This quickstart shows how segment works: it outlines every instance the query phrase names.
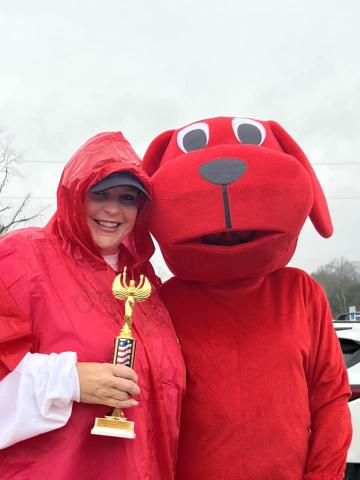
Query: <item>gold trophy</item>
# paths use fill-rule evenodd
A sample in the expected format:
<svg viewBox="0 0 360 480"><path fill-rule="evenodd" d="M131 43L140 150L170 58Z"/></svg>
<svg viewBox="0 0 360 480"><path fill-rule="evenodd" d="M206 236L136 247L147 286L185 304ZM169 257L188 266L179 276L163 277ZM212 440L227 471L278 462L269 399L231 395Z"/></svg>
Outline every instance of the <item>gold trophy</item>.
<svg viewBox="0 0 360 480"><path fill-rule="evenodd" d="M124 365L133 368L135 352L136 341L132 335L131 329L133 312L135 306L135 302L145 301L151 295L151 285L148 279L144 275L140 275L140 279L137 286L134 280L130 280L128 285L126 281L126 268L125 266L123 272L116 277L112 286L112 292L117 299L125 301L125 314L124 323L119 335L115 339L113 358L112 363L115 365ZM136 437L134 429L134 422L127 420L122 410L115 407L110 415L100 418L96 418L94 426L91 431L92 434L134 439Z"/></svg>

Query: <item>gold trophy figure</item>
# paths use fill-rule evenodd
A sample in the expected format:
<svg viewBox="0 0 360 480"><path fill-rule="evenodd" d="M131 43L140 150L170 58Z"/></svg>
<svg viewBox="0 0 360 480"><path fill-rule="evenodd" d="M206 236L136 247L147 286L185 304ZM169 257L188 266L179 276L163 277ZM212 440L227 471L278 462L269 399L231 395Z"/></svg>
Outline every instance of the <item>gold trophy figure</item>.
<svg viewBox="0 0 360 480"><path fill-rule="evenodd" d="M117 299L125 301L125 308L124 323L119 335L115 339L112 364L117 365L124 365L133 368L134 362L136 341L133 336L131 331L133 310L134 312L135 302L145 301L151 295L151 285L148 279L144 275L140 275L140 279L137 285L134 280L130 280L129 284L127 284L126 277L126 268L125 266L123 272L116 276L112 286L112 292ZM93 434L135 439L134 422L127 420L122 410L115 407L110 415L100 418L96 418L94 426L90 432Z"/></svg>

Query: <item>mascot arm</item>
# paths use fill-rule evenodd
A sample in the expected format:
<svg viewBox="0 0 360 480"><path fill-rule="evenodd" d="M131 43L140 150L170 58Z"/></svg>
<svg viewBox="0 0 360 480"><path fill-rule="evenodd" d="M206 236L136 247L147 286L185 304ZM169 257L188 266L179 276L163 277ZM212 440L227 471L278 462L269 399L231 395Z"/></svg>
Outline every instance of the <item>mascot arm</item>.
<svg viewBox="0 0 360 480"><path fill-rule="evenodd" d="M315 284L317 291L312 293L309 299L309 323L313 340L311 361L308 369L309 401L311 420L311 434L304 480L343 480L347 451L350 445L352 432L350 415L347 403L350 393L347 374L338 340L332 324L332 318L328 302L322 289L319 285Z"/></svg>

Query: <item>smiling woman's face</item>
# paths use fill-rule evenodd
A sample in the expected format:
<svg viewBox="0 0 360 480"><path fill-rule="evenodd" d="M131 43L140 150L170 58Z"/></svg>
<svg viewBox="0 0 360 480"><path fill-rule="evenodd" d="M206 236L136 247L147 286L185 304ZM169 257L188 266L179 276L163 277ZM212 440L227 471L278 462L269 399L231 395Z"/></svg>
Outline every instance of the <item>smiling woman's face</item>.
<svg viewBox="0 0 360 480"><path fill-rule="evenodd" d="M86 221L91 233L93 240L98 247L103 256L114 254L118 251L118 247L132 230L135 224L141 192L135 187L124 185L105 190L97 193L87 192L85 202L85 213Z"/></svg>

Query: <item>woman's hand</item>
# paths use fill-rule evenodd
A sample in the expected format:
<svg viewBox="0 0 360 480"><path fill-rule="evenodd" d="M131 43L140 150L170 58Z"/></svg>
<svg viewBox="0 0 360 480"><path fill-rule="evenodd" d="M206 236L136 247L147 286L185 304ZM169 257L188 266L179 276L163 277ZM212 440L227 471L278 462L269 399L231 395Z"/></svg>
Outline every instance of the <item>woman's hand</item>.
<svg viewBox="0 0 360 480"><path fill-rule="evenodd" d="M80 402L106 405L111 407L124 408L128 408L136 405L139 403L130 397L140 394L140 389L137 384L138 378L135 372L131 368L121 365L115 365L107 363L93 363L79 362L76 364L80 386Z"/></svg>

